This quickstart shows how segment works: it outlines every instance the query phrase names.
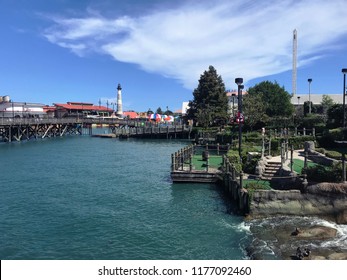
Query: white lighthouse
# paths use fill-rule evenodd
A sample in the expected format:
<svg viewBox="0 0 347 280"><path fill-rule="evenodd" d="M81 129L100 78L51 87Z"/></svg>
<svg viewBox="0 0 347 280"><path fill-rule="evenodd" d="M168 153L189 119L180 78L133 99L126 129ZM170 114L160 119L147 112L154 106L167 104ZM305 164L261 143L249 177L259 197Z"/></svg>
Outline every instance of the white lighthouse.
<svg viewBox="0 0 347 280"><path fill-rule="evenodd" d="M116 112L117 116L121 117L123 115L122 102L122 95L121 91L122 89L120 84L118 84L117 91L118 89L117 96L117 110Z"/></svg>

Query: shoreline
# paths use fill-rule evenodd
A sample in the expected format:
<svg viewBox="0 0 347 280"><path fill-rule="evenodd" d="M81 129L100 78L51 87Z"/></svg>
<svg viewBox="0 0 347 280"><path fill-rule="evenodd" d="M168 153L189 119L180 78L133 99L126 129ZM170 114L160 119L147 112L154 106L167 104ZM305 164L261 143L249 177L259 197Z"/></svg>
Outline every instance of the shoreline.
<svg viewBox="0 0 347 280"><path fill-rule="evenodd" d="M302 257L303 260L347 260L347 239L346 235L347 229L347 225L339 225L317 217L283 216L273 217L248 221L253 239L250 244L246 249L248 257L252 260L295 260L299 259L296 254L298 249L302 250L307 247L310 252L309 256ZM298 233L295 232L296 228L298 228Z"/></svg>

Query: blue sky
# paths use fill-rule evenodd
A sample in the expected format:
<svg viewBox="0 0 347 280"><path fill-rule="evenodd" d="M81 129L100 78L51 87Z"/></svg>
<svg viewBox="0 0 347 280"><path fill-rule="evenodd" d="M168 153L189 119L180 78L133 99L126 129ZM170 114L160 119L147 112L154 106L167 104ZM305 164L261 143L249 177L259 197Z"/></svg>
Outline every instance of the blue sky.
<svg viewBox="0 0 347 280"><path fill-rule="evenodd" d="M116 89L119 82L123 89L123 109L139 111L154 110L158 108L176 110L181 108L182 102L192 100L192 92L197 86L200 75L212 64L222 77L227 89L235 89L234 78L243 77L246 89L264 80L276 81L288 91L292 93L292 35L295 28L298 32L298 55L297 94L308 93L308 78L312 78L311 94L342 94L343 86L342 68L347 68L347 0L266 0L262 1L232 0L94 0L0 0L0 31L1 37L0 60L0 95L10 95L13 101L37 102L47 104L75 101L97 103L101 99L103 105L116 101Z"/></svg>

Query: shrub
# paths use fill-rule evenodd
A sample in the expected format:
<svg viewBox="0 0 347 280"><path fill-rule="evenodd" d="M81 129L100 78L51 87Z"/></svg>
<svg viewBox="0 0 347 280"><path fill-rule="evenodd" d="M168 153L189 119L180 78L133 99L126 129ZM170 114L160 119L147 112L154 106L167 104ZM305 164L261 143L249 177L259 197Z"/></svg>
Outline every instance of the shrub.
<svg viewBox="0 0 347 280"><path fill-rule="evenodd" d="M238 151L234 150L229 150L227 154L227 156L229 160L230 163L234 165L236 172L241 172L242 168Z"/></svg>
<svg viewBox="0 0 347 280"><path fill-rule="evenodd" d="M315 137L313 136L298 136L296 137L290 137L288 140L289 146L293 145L294 149L302 149L304 147L304 143L307 141L315 141Z"/></svg>
<svg viewBox="0 0 347 280"><path fill-rule="evenodd" d="M342 158L342 154L336 151L326 151L326 155L327 157L339 160Z"/></svg>
<svg viewBox="0 0 347 280"><path fill-rule="evenodd" d="M316 182L340 182L342 179L342 168L340 163L339 163L337 164L336 164L331 167L325 167L321 165L317 165L315 166L309 167L306 169L307 179Z"/></svg>
<svg viewBox="0 0 347 280"><path fill-rule="evenodd" d="M255 169L260 158L260 156L254 156L251 160L247 161L243 164L243 168L244 172L251 174L255 174Z"/></svg>
<svg viewBox="0 0 347 280"><path fill-rule="evenodd" d="M327 151L323 148L316 148L315 150L320 153L323 154L327 153L325 152Z"/></svg>

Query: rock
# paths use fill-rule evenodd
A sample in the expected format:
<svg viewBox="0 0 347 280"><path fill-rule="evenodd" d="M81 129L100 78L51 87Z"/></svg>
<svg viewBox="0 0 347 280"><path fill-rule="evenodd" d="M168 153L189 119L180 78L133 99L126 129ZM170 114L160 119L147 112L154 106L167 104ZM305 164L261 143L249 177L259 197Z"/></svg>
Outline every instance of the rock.
<svg viewBox="0 0 347 280"><path fill-rule="evenodd" d="M296 235L296 236L301 239L311 239L318 240L316 239L323 240L331 238L336 237L337 230L333 228L322 226L314 226L307 229L303 229L299 232L301 233Z"/></svg>
<svg viewBox="0 0 347 280"><path fill-rule="evenodd" d="M326 257L319 255L315 256L313 256L309 259L314 260L326 260Z"/></svg>
<svg viewBox="0 0 347 280"><path fill-rule="evenodd" d="M335 252L337 253L333 253L328 256L327 259L332 260L346 260L347 258L347 253L341 253Z"/></svg>
<svg viewBox="0 0 347 280"><path fill-rule="evenodd" d="M310 152L308 153L315 151L315 143L312 141L305 141L304 144L304 148L305 152Z"/></svg>
<svg viewBox="0 0 347 280"><path fill-rule="evenodd" d="M343 210L345 211L342 211L337 214L336 221L339 224L347 224L347 210Z"/></svg>

